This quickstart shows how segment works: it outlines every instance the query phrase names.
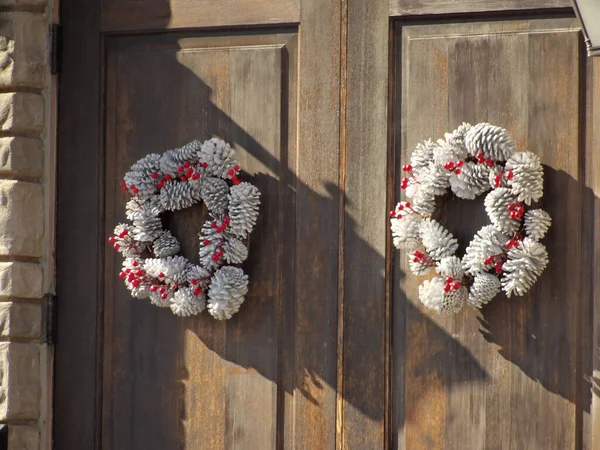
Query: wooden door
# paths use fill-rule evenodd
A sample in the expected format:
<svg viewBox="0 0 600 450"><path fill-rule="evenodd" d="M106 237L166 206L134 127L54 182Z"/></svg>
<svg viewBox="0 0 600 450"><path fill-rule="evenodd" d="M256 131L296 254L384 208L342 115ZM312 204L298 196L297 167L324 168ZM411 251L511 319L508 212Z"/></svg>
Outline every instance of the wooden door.
<svg viewBox="0 0 600 450"><path fill-rule="evenodd" d="M364 1L320 0L171 1L64 0L61 5L63 28L63 70L61 74L58 173L57 276L58 329L56 355L54 439L56 449L370 449L545 449L596 448L590 381L599 342L595 329L597 199L599 123L592 108L600 104L600 64L586 59L579 30L566 0L488 1ZM444 319L421 308L415 293L419 281L406 270L403 254L392 250L386 213L398 197L399 169L418 140L437 137L464 121L489 121L510 129L520 146L540 154L545 167L544 206L555 220L547 242L552 262L532 293L523 299L497 299L485 309ZM124 201L117 181L140 156L217 135L235 145L246 177L262 190L261 214L244 267L251 277L250 291L240 313L226 323L205 315L184 319L130 297L117 278L120 257L106 244L106 236L124 215ZM486 220L481 203L452 201L443 213L447 224L464 244ZM199 206L163 218L192 260L197 252L197 231L206 211Z"/></svg>

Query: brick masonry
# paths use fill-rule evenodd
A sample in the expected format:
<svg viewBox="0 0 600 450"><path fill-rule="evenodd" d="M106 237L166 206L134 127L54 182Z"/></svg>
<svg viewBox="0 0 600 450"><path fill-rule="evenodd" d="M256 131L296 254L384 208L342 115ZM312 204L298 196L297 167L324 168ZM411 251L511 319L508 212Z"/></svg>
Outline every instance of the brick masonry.
<svg viewBox="0 0 600 450"><path fill-rule="evenodd" d="M42 330L42 307L46 286L53 285L45 273L48 265L48 233L49 221L47 181L53 174L44 162L50 160L48 103L51 79L48 62L48 0L3 0L0 15L0 347L0 421L9 424L9 450L36 450L49 448L50 437L44 434L48 417L47 404L47 380L44 375L48 348L41 342Z"/></svg>

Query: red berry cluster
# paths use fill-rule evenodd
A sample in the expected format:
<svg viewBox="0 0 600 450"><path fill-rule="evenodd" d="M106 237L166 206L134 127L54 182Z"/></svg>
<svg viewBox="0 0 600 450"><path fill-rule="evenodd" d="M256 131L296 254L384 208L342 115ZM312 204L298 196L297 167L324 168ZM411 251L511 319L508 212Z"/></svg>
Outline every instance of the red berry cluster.
<svg viewBox="0 0 600 450"><path fill-rule="evenodd" d="M457 175L461 173L461 169L459 169L463 166L464 162L465 161L460 160L455 163L453 161L449 161L445 163L443 167L448 170L453 171Z"/></svg>
<svg viewBox="0 0 600 450"><path fill-rule="evenodd" d="M417 263L422 262L426 263L427 266L434 267L435 265L425 254L418 250L413 251L413 262Z"/></svg>
<svg viewBox="0 0 600 450"><path fill-rule="evenodd" d="M227 228L230 222L230 218L227 216L225 216L220 226L215 220L211 224L211 228L216 229L216 233L223 233ZM223 257L224 253L222 247L223 239L220 239L211 257L213 261L217 262ZM212 242L208 239L204 239L202 243L206 246Z"/></svg>
<svg viewBox="0 0 600 450"><path fill-rule="evenodd" d="M390 217L395 218L401 219L403 217L400 211L403 211L405 208L415 213L417 212L411 209L411 203L408 201L404 202L400 202L397 206L396 210L393 210L389 212Z"/></svg>
<svg viewBox="0 0 600 450"><path fill-rule="evenodd" d="M512 171L513 170L510 170L506 172L500 172L496 173L494 180L494 187L496 188L500 187L502 178L503 176L510 180L512 179L514 175Z"/></svg>
<svg viewBox="0 0 600 450"><path fill-rule="evenodd" d="M514 235L505 245L507 249L514 248L518 248L520 244L521 236L521 234L522 233L518 232L514 234Z"/></svg>
<svg viewBox="0 0 600 450"><path fill-rule="evenodd" d="M401 184L400 185L401 189L406 189L408 186L409 180L410 179L405 177L401 180Z"/></svg>
<svg viewBox="0 0 600 450"><path fill-rule="evenodd" d="M240 182L240 181L237 176L239 172L240 168L238 165L235 165L233 169L230 169L228 170L228 174L231 178L234 185L238 185Z"/></svg>
<svg viewBox="0 0 600 450"><path fill-rule="evenodd" d="M108 237L108 242L112 244L115 250L120 250L122 245L125 245L128 249L132 249L138 253L140 253L135 244L135 240L131 238L129 234L129 231L126 227L117 237L116 235Z"/></svg>
<svg viewBox="0 0 600 450"><path fill-rule="evenodd" d="M491 167L494 165L494 161L492 158L488 158L486 159L484 154L483 152L479 152L476 156L478 164L485 164L489 167Z"/></svg>
<svg viewBox="0 0 600 450"><path fill-rule="evenodd" d="M453 280L453 277L448 276L445 280L445 284L444 289L445 292L449 292L451 290L458 290L462 286L462 282Z"/></svg>
<svg viewBox="0 0 600 450"><path fill-rule="evenodd" d="M408 164L404 165L403 164L402 170L406 172L411 172L413 168L412 165Z"/></svg>
<svg viewBox="0 0 600 450"><path fill-rule="evenodd" d="M516 203L511 203L507 208L510 213L510 218L513 219L520 219L523 215L525 211L524 203L520 202L514 202Z"/></svg>
<svg viewBox="0 0 600 450"><path fill-rule="evenodd" d="M503 271L502 267L506 259L506 255L507 254L503 253L502 254L490 256L484 259L483 264L484 262L484 265L488 266L493 264L495 270L497 274L501 274Z"/></svg>

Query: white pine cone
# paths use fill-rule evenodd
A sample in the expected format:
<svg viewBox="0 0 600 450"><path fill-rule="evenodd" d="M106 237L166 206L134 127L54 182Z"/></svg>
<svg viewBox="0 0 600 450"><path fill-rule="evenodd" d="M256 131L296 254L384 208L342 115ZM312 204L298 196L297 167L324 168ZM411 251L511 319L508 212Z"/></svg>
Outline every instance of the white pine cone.
<svg viewBox="0 0 600 450"><path fill-rule="evenodd" d="M425 253L424 254L425 258L421 259L416 257L412 254L407 254L409 262L409 267L411 271L414 275L419 276L427 274L433 271L435 266L432 265L431 256Z"/></svg>
<svg viewBox="0 0 600 450"><path fill-rule="evenodd" d="M257 187L247 182L243 182L231 187L228 198L229 202L229 213L230 223L228 228L230 232L241 238L246 238L253 228L257 220L260 201L260 193Z"/></svg>
<svg viewBox="0 0 600 450"><path fill-rule="evenodd" d="M170 303L170 308L174 314L183 317L200 314L205 309L206 305L206 296L203 292L198 295L194 295L192 287L181 287L174 293Z"/></svg>
<svg viewBox="0 0 600 450"><path fill-rule="evenodd" d="M464 159L464 157L459 157L454 148L443 139L439 139L437 142L437 145L434 150L433 162L440 167L443 167L446 163L451 161L455 162L459 160Z"/></svg>
<svg viewBox="0 0 600 450"><path fill-rule="evenodd" d="M519 229L521 223L519 219L511 219L510 216L509 205L517 202L517 199L510 189L506 188L498 188L487 194L484 203L487 214L494 226L504 233L511 235Z"/></svg>
<svg viewBox="0 0 600 450"><path fill-rule="evenodd" d="M462 279L464 275L464 270L461 259L455 256L451 256L440 259L436 266L436 270L441 276L446 277L451 277L456 280Z"/></svg>
<svg viewBox="0 0 600 450"><path fill-rule="evenodd" d="M439 277L424 281L419 287L419 298L422 304L428 308L442 314L455 314L462 308L466 301L468 295L466 289L463 285L457 290L451 289L447 292L444 292L445 280Z"/></svg>
<svg viewBox="0 0 600 450"><path fill-rule="evenodd" d="M202 287L202 289L206 289L210 281L211 273L206 269L200 266L190 264L190 268L187 272L187 281L194 286Z"/></svg>
<svg viewBox="0 0 600 450"><path fill-rule="evenodd" d="M173 292L170 290L165 293L166 297L164 300L159 292L150 292L148 297L153 305L164 308L170 307L170 304L173 297Z"/></svg>
<svg viewBox="0 0 600 450"><path fill-rule="evenodd" d="M205 177L201 189L201 196L209 211L214 214L223 214L226 210L228 206L229 185L226 181L220 178L212 177Z"/></svg>
<svg viewBox="0 0 600 450"><path fill-rule="evenodd" d="M428 254L436 261L438 261L445 257L454 255L458 247L458 242L448 230L435 220L431 219L425 219L420 223L419 230L421 240Z"/></svg>
<svg viewBox="0 0 600 450"><path fill-rule="evenodd" d="M201 200L201 198L188 182L168 181L160 191L160 198L161 204L164 210L175 211L189 207Z"/></svg>
<svg viewBox="0 0 600 450"><path fill-rule="evenodd" d="M211 220L207 220L203 225L200 235L199 260L200 264L209 270L213 270L223 264L223 260L214 258L212 257L220 251L224 240L228 233L224 232L218 233L218 228L223 223L215 218ZM213 227L213 223L218 226Z"/></svg>
<svg viewBox="0 0 600 450"><path fill-rule="evenodd" d="M488 303L501 291L501 283L497 276L483 272L477 274L474 278L469 294L468 302L472 307L479 308Z"/></svg>
<svg viewBox="0 0 600 450"><path fill-rule="evenodd" d="M531 152L519 152L512 155L506 163L506 170L512 171L514 177L507 181L518 200L530 205L532 201L537 201L543 196L543 168L539 157L535 154Z"/></svg>
<svg viewBox="0 0 600 450"><path fill-rule="evenodd" d="M449 172L445 169L432 162L428 166L423 168L415 175L417 179L421 184L421 189L425 189L433 195L433 196L445 194L449 186Z"/></svg>
<svg viewBox="0 0 600 450"><path fill-rule="evenodd" d="M206 171L216 177L225 178L229 177L228 171L233 168L238 164L234 158L235 151L231 148L229 144L218 138L213 138L204 142L198 156L200 161L200 162L209 164Z"/></svg>
<svg viewBox="0 0 600 450"><path fill-rule="evenodd" d="M551 216L545 211L541 209L532 209L525 213L524 218L524 226L526 235L535 240L541 240L546 234L551 225Z"/></svg>
<svg viewBox="0 0 600 450"><path fill-rule="evenodd" d="M179 149L179 154L183 160L183 162L188 161L192 163L199 161L199 154L202 148L202 142L198 140L194 140L184 145L184 146Z"/></svg>
<svg viewBox="0 0 600 450"><path fill-rule="evenodd" d="M149 297L150 292L148 283L141 283L135 286L125 277L124 282L126 287L129 291L133 298L144 299ZM123 262L122 267L123 271L129 270L130 271L135 271L139 268L134 265L134 260L136 265L139 265L137 258L126 258Z"/></svg>
<svg viewBox="0 0 600 450"><path fill-rule="evenodd" d="M152 196L156 191L157 179L152 178L152 174L156 172L160 175L160 155L156 154L149 154L139 160L131 166L130 171L125 174L124 181L130 192L133 191L133 185L138 191L136 195L140 198L146 198Z"/></svg>
<svg viewBox="0 0 600 450"><path fill-rule="evenodd" d="M471 275L475 275L486 271L486 267L483 260L491 256L499 255L505 252L505 245L508 238L492 225L486 225L479 230L474 237L467 248L463 260L463 266L466 272Z"/></svg>
<svg viewBox="0 0 600 450"><path fill-rule="evenodd" d="M180 166L184 165L186 161L191 163L199 161L199 154L202 144L196 140L185 145L181 148L167 150L160 158L160 163L161 171L165 174L169 174L173 175L177 173Z"/></svg>
<svg viewBox="0 0 600 450"><path fill-rule="evenodd" d="M436 204L435 195L430 191L423 186L416 185L411 199L412 201L412 209L423 216L427 216L432 215L436 208ZM410 188L410 182L409 185Z"/></svg>
<svg viewBox="0 0 600 450"><path fill-rule="evenodd" d="M141 213L133 220L132 235L136 241L143 242L151 242L158 238L163 232L161 220L159 216Z"/></svg>
<svg viewBox="0 0 600 450"><path fill-rule="evenodd" d="M153 251L154 255L158 258L163 258L176 255L180 250L180 245L177 239L172 235L170 231L166 230L153 242Z"/></svg>
<svg viewBox="0 0 600 450"><path fill-rule="evenodd" d="M470 123L463 122L460 126L451 133L445 133L444 137L446 142L453 148L455 153L460 156L459 159L465 159L468 153L465 143L465 136L468 131L472 126Z"/></svg>
<svg viewBox="0 0 600 450"><path fill-rule="evenodd" d="M434 152L437 147L435 143L430 140L428 140L417 144L415 149L412 153L410 158L410 162L413 168L413 171L417 173L422 169L429 166L429 164L433 161L434 157Z"/></svg>
<svg viewBox="0 0 600 450"><path fill-rule="evenodd" d="M549 261L547 251L544 245L533 239L526 237L518 247L511 248L508 252L508 259L503 266L504 276L502 280L502 286L508 297L514 294L521 296L525 294L541 274L545 268Z"/></svg>
<svg viewBox="0 0 600 450"><path fill-rule="evenodd" d="M473 162L467 162L462 166L460 173L450 172L449 183L452 191L457 197L471 200L489 190L488 177L489 179L489 168L482 164L477 164Z"/></svg>
<svg viewBox="0 0 600 450"><path fill-rule="evenodd" d="M243 273L242 269L230 266L224 266L215 272L208 293L208 309L210 314L218 320L230 319L239 309L248 290L248 277Z"/></svg>
<svg viewBox="0 0 600 450"><path fill-rule="evenodd" d="M479 152L483 152L485 159L490 158L496 161L506 161L515 151L516 145L507 131L503 128L486 123L478 123L470 128L466 133L464 139L465 145L468 151L472 156L476 156Z"/></svg>
<svg viewBox="0 0 600 450"><path fill-rule="evenodd" d="M390 220L393 239L393 243L396 248L401 248L409 250L413 250L421 245L419 233L419 226L421 221L421 217L414 214L404 215L401 219L393 218Z"/></svg>
<svg viewBox="0 0 600 450"><path fill-rule="evenodd" d="M228 234L223 241L222 247L224 254L223 256L228 264L240 264L245 261L248 256L248 249L242 241Z"/></svg>
<svg viewBox="0 0 600 450"><path fill-rule="evenodd" d="M163 211L160 202L159 198L157 196L153 196L143 200L136 197L131 198L126 204L126 216L129 220L133 220L143 215L152 215L159 216Z"/></svg>
<svg viewBox="0 0 600 450"><path fill-rule="evenodd" d="M143 261L143 268L149 276L161 280L163 280L169 284L181 284L187 281L187 274L191 266L188 260L182 256L172 256L174 257L160 258L148 258Z"/></svg>

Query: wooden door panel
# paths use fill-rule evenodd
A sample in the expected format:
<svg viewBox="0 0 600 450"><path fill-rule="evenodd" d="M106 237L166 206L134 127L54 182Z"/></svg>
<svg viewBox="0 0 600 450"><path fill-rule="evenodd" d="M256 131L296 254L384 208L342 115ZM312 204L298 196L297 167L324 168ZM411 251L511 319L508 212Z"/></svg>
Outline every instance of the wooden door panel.
<svg viewBox="0 0 600 450"><path fill-rule="evenodd" d="M584 158L580 144L582 125L580 96L583 52L577 25L573 19L532 20L412 25L397 27L396 84L401 90L396 107L400 113L396 171L404 164L418 140L440 137L463 122L487 121L508 128L521 150L531 150L540 156L545 168L545 193L540 205L553 216L553 226L545 241L550 255L550 265L527 296L507 299L501 295L479 313L471 311L447 318L428 313L418 302L417 286L422 280L411 275L403 254L394 277L400 284L394 298L399 309L393 313L405 317L405 328L393 329L393 335L405 334L404 346L395 349L396 361L403 373L395 375L394 388L404 392L403 414L396 415L395 426L405 438L397 445L401 448L531 448L574 449L579 439L577 425L581 415L579 391L582 380L578 350L582 333L579 312L588 300L582 292L582 268L586 265L579 243L590 241L589 224L581 216ZM489 222L480 201L452 201L440 215L464 248L477 229ZM467 357L460 357L459 350L465 348Z"/></svg>
<svg viewBox="0 0 600 450"><path fill-rule="evenodd" d="M127 200L118 187L120 179L133 162L148 153L160 153L194 139L207 139L215 134L234 145L245 178L256 184L262 192L261 214L251 241L251 255L245 266L251 280L250 291L238 316L229 322L217 322L207 314L181 319L144 301L132 300L117 276L122 257L112 252L106 256L106 271L111 280L104 291L104 407L103 440L105 448L249 448L274 448L276 439L281 318L290 294L282 287L282 276L294 249L283 249L282 225L284 215L293 214L293 193L285 192L291 173L281 170L280 161L294 160L295 145L288 142L288 114L294 115L296 97L287 93L296 89L296 73L287 63L287 58L296 59L296 33L227 36L114 38L108 42L107 86L106 179L105 229L125 220L123 205ZM198 233L207 214L204 207L200 205L165 216L164 222L182 243L182 254L197 262Z"/></svg>

